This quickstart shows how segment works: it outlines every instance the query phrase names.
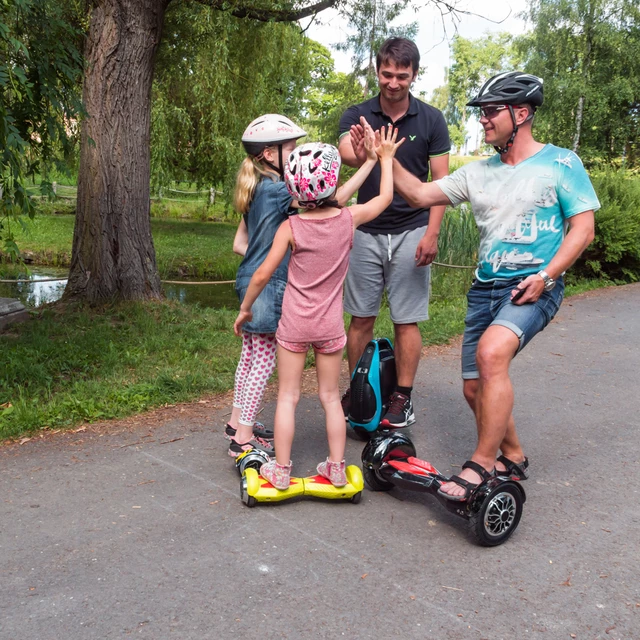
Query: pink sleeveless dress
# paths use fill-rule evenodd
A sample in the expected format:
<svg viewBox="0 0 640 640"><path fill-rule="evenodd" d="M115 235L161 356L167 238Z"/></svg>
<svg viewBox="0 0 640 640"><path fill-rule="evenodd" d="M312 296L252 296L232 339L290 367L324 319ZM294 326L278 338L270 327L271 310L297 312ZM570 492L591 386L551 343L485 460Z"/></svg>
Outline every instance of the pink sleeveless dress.
<svg viewBox="0 0 640 640"><path fill-rule="evenodd" d="M293 215L289 219L295 245L289 262L288 279L283 301L282 312L276 335L278 339L287 342L318 342L336 339L345 336L342 301L343 285L348 268L353 236L353 222L349 208L343 208L337 216L325 219L313 218L304 219Z"/></svg>

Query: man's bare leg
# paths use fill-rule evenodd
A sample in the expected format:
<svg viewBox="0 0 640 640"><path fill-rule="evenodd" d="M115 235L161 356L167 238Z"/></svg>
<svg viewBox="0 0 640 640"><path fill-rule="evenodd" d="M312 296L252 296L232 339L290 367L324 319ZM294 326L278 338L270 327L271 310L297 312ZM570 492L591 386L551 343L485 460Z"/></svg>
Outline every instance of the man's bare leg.
<svg viewBox="0 0 640 640"><path fill-rule="evenodd" d="M516 431L514 418L512 413L509 418L506 434L500 446L500 452L510 460L518 464L524 461L525 457L519 440ZM479 384L479 379L468 379L463 381L463 393L472 411L476 416L476 396L478 392ZM505 471L506 469L504 464L500 462L496 462L496 468L500 471Z"/></svg>
<svg viewBox="0 0 640 640"><path fill-rule="evenodd" d="M397 377L397 385L403 387L412 387L420 360L422 345L422 338L417 324L394 324L395 340L394 348Z"/></svg>
<svg viewBox="0 0 640 640"><path fill-rule="evenodd" d="M492 325L486 331L478 344L477 361L480 375L474 401L478 435L478 445L471 459L490 472L494 467L497 453L502 444L510 443L507 433L512 420L513 398L513 388L508 374L509 366L519 346L518 338L510 329L497 325ZM442 487L442 492L454 496L464 495L464 488L454 483L445 483ZM458 476L472 483L478 483L481 479L477 473L470 469L464 469ZM515 425L513 422L513 433L511 437L515 434Z"/></svg>
<svg viewBox="0 0 640 640"><path fill-rule="evenodd" d="M349 369L349 373L352 373L367 344L373 339L373 331L376 317L360 317L352 316L347 334L347 353Z"/></svg>

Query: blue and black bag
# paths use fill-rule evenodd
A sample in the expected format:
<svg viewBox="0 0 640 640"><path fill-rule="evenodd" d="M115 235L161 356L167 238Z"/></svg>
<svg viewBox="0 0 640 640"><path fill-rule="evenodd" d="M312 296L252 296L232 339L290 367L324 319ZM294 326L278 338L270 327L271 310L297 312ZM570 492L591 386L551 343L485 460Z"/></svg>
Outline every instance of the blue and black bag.
<svg viewBox="0 0 640 640"><path fill-rule="evenodd" d="M371 340L365 348L351 376L350 393L350 409L348 420L355 433L363 439L369 439L378 428L381 419L386 411L389 399L396 387L397 380L394 351L390 340L385 338Z"/></svg>

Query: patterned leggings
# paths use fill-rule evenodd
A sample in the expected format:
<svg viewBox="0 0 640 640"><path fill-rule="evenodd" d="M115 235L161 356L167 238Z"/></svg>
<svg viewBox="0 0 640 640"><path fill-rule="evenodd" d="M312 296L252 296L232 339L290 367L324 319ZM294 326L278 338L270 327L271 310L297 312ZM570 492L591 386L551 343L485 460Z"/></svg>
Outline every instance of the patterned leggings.
<svg viewBox="0 0 640 640"><path fill-rule="evenodd" d="M243 332L243 340L242 351L235 375L234 397L233 406L242 410L239 421L244 425L253 426L268 381L276 366L276 344L275 334L267 333L262 334Z"/></svg>

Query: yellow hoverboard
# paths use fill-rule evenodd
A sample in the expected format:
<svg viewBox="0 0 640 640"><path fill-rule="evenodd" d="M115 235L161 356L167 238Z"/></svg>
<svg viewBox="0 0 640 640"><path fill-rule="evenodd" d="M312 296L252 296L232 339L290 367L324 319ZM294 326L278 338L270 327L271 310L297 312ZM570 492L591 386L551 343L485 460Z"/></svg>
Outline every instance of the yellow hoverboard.
<svg viewBox="0 0 640 640"><path fill-rule="evenodd" d="M325 499L342 500L349 500L356 505L360 501L364 484L361 468L351 465L346 468L347 485L343 487L335 487L325 478L319 475L302 478L291 478L289 489L283 490L278 490L266 480L260 476L256 469L249 467L244 471L241 481L241 499L248 507L253 507L259 502L277 502L300 496L311 496Z"/></svg>

